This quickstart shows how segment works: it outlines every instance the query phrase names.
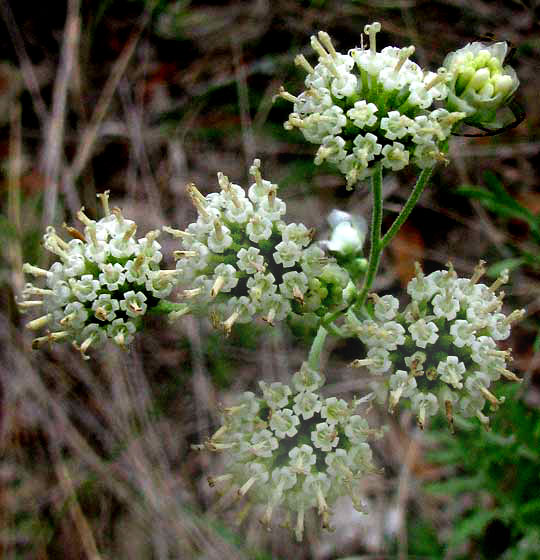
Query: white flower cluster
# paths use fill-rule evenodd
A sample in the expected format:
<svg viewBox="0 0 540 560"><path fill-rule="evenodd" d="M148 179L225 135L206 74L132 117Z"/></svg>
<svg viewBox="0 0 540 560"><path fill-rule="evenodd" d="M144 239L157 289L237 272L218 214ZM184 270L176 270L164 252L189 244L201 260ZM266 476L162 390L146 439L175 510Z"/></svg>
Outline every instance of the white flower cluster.
<svg viewBox="0 0 540 560"><path fill-rule="evenodd" d="M328 308L340 305L354 288L346 271L330 260L319 246L311 244L313 233L304 224L286 223L281 219L286 211L286 204L276 195L278 186L261 177L259 160L255 160L250 170L255 182L246 190L230 181L224 174L218 172L218 181L222 191L203 196L193 184L188 187L188 193L198 212L198 219L184 230L164 229L182 240L182 250L175 252L180 283L190 287L182 292L193 310L202 309L203 313L217 317L227 333L235 323L249 323L255 315L260 315L270 324L284 319L291 311L324 313Z"/></svg>
<svg viewBox="0 0 540 560"><path fill-rule="evenodd" d="M425 276L417 263L416 274L406 289L412 300L402 313L398 311L399 301L389 294L382 297L373 294L373 318L360 320L350 312L347 317L347 327L351 334L356 334L368 349L366 358L355 360L352 365L356 367L366 366L370 372L379 375L392 370L389 380L389 406L392 411L400 399L408 399L418 416L419 425L423 427L426 418L444 410L451 425L454 411L466 417L475 416L487 427L490 418L483 412L487 400L493 409L502 403L488 388L502 377L514 381L520 380L505 367L510 357L510 352L497 349L497 341L504 340L510 335L511 324L523 316L524 310L516 310L507 316L501 312L504 293L496 290L509 279L506 271L489 287L477 282L485 272L481 261L471 279L459 278L450 264L448 271L437 271Z"/></svg>
<svg viewBox="0 0 540 560"><path fill-rule="evenodd" d="M261 381L262 399L249 392L245 392L234 407L224 409L224 425L204 444L207 449L226 452L227 460L226 474L209 478L210 486L227 481L241 497L248 493L251 502L266 505L261 522L270 527L274 510L280 505L285 511L288 525L291 512L296 512L295 534L298 541L302 540L305 512L315 507L322 519L323 527L328 528L330 508L338 497L345 494L351 496L355 508L363 510L354 483L366 474L374 471L371 448L366 440L377 432L370 429L365 417L355 414L355 409L366 398L348 403L342 399L321 397L318 391L325 381L323 375L304 364L293 376L291 386L277 382L269 384Z"/></svg>
<svg viewBox="0 0 540 560"><path fill-rule="evenodd" d="M320 145L315 158L316 165L326 161L336 165L346 177L348 187L370 176L379 161L383 166L396 172L412 162L420 168L427 168L444 159L444 144L456 123L466 116L463 112L450 112L444 108L432 108L433 102L445 100L448 93L447 82L451 77L445 68L440 68L437 73L426 71L409 59L415 50L413 46L404 48L386 47L379 53L376 49L376 36L381 27L378 21L364 27L371 46L352 49L345 55L336 51L327 33L321 32L311 38L311 45L320 58L315 68L300 54L295 61L308 72L305 82L306 90L297 96L281 90L280 96L294 103L294 111L285 124L286 129L298 128L308 141Z"/></svg>
<svg viewBox="0 0 540 560"><path fill-rule="evenodd" d="M21 311L39 307L43 312L42 316L28 323L27 327L32 330L47 329L48 334L34 340L34 348L51 341L72 341L84 357L90 346L99 347L108 337L123 348L131 342L144 314L170 293L178 275L177 270L159 270L162 257L160 244L156 241L160 231L151 231L144 238L136 239L135 235L137 227L133 221L125 219L118 208L109 209L108 192L99 195L104 209L104 217L97 221L87 218L83 207L78 213L78 218L84 225L83 233L71 227L65 227L73 239L66 241L59 236L53 227L49 227L43 238L43 246L60 259L47 270L26 263L23 267L24 272L38 278L42 276L47 287L41 288L28 283L23 292L23 300L18 303Z"/></svg>

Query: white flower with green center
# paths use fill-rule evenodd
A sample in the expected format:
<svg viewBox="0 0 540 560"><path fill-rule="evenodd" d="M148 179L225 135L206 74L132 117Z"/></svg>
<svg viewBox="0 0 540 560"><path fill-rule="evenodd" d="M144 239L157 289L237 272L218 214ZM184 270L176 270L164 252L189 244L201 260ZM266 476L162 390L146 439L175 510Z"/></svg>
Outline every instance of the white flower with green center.
<svg viewBox="0 0 540 560"><path fill-rule="evenodd" d="M350 410L346 401L342 399L338 399L335 397L330 397L325 400L321 410L321 417L326 420L326 424L331 424L342 423L346 421L350 415Z"/></svg>
<svg viewBox="0 0 540 560"><path fill-rule="evenodd" d="M349 439L352 443L358 443L365 442L368 438L370 431L369 426L367 421L364 417L357 415L351 415L345 427L345 434Z"/></svg>
<svg viewBox="0 0 540 560"><path fill-rule="evenodd" d="M311 434L312 441L315 447L320 449L323 451L330 451L339 444L339 440L338 433L335 425L325 422L317 424L314 431Z"/></svg>
<svg viewBox="0 0 540 560"><path fill-rule="evenodd" d="M409 161L409 153L401 142L394 142L390 145L387 145L382 148L381 154L383 157L383 166L391 169L394 171L398 171L408 165Z"/></svg>
<svg viewBox="0 0 540 560"><path fill-rule="evenodd" d="M296 372L292 377L292 383L297 392L313 392L320 388L325 383L325 378L323 374L309 366L307 362L303 362L299 371Z"/></svg>
<svg viewBox="0 0 540 560"><path fill-rule="evenodd" d="M146 295L143 292L131 290L124 294L123 298L120 302L120 309L126 312L128 316L133 318L141 316L145 314L147 307L146 301L147 299Z"/></svg>
<svg viewBox="0 0 540 560"><path fill-rule="evenodd" d="M294 266L299 260L302 254L302 251L300 246L292 241L282 241L274 248L276 249L273 255L274 261L279 264L286 268Z"/></svg>
<svg viewBox="0 0 540 560"><path fill-rule="evenodd" d="M289 464L290 469L297 474L307 475L311 472L311 468L316 462L317 458L313 450L313 448L308 445L304 444L290 450L288 455L290 459Z"/></svg>
<svg viewBox="0 0 540 560"><path fill-rule="evenodd" d="M407 117L400 114L399 111L390 111L387 116L381 119L380 127L384 132L383 133L386 138L390 140L400 139L408 134L408 127L412 121Z"/></svg>
<svg viewBox="0 0 540 560"><path fill-rule="evenodd" d="M259 385L263 393L263 397L268 404L273 409L284 408L289 403L289 398L292 392L289 386L279 382L274 382L269 385L265 381L260 381Z"/></svg>
<svg viewBox="0 0 540 560"><path fill-rule="evenodd" d="M298 431L297 427L300 422L299 418L289 409L279 410L273 411L269 421L269 425L279 439L281 439L287 436L290 437L294 436Z"/></svg>
<svg viewBox="0 0 540 560"><path fill-rule="evenodd" d="M317 394L309 391L305 391L297 394L294 398L294 403L293 410L295 414L302 417L306 420L313 418L314 414L320 412L322 404Z"/></svg>
<svg viewBox="0 0 540 560"><path fill-rule="evenodd" d="M426 322L424 319L420 319L409 326L409 331L415 343L421 348L425 348L429 344L434 344L438 338L438 327L433 321Z"/></svg>
<svg viewBox="0 0 540 560"><path fill-rule="evenodd" d="M355 102L352 108L347 111L347 115L354 125L362 129L371 127L376 124L377 118L374 114L378 112L378 107L373 103L367 103L366 100L361 100Z"/></svg>
<svg viewBox="0 0 540 560"><path fill-rule="evenodd" d="M466 369L465 364L459 361L458 357L454 356L448 356L445 361L441 361L437 367L437 372L439 375L441 380L457 389L461 389L463 386L462 379Z"/></svg>
<svg viewBox="0 0 540 560"><path fill-rule="evenodd" d="M116 313L119 309L119 303L116 299L112 299L111 294L101 294L98 298L93 301L92 305L92 309L96 318L101 321L111 321L116 318Z"/></svg>

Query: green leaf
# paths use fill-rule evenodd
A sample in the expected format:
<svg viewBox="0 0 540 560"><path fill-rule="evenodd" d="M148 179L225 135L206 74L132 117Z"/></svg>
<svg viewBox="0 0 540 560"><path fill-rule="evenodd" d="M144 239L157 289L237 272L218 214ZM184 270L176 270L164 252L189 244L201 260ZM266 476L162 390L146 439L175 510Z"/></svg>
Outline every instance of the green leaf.
<svg viewBox="0 0 540 560"><path fill-rule="evenodd" d="M479 487L481 487L482 479L479 475L472 477L458 477L452 478L446 481L432 483L425 486L427 492L435 494L444 494L453 495L465 492L478 490Z"/></svg>

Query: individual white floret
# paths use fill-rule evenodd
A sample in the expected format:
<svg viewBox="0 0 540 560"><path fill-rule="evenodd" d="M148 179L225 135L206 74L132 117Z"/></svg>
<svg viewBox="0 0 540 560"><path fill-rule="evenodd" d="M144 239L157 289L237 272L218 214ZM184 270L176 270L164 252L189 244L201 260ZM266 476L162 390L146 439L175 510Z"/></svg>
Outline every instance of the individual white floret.
<svg viewBox="0 0 540 560"><path fill-rule="evenodd" d="M421 348L425 348L429 344L434 344L438 339L438 327L434 322L430 321L427 322L422 318L409 326L408 329L415 343Z"/></svg>
<svg viewBox="0 0 540 560"><path fill-rule="evenodd" d="M339 136L328 135L323 138L321 145L317 151L314 161L315 165L319 165L326 161L333 163L338 163L345 158L347 154L344 148L345 146L345 140Z"/></svg>
<svg viewBox="0 0 540 560"><path fill-rule="evenodd" d="M326 420L327 424L331 425L344 422L350 417L350 410L346 401L342 399L338 399L335 397L330 397L325 400L321 409L321 417Z"/></svg>
<svg viewBox="0 0 540 560"><path fill-rule="evenodd" d="M286 436L291 437L295 435L298 431L297 427L300 422L299 418L295 415L291 409L285 409L273 411L270 420L269 425L279 439L285 438Z"/></svg>
<svg viewBox="0 0 540 560"><path fill-rule="evenodd" d="M118 346L122 347L126 346L132 342L136 328L132 321L116 318L107 327L107 334Z"/></svg>
<svg viewBox="0 0 540 560"><path fill-rule="evenodd" d="M438 363L437 372L439 375L441 380L457 389L461 389L463 386L462 380L466 369L465 364L459 360L457 356L447 356L446 360Z"/></svg>
<svg viewBox="0 0 540 560"><path fill-rule="evenodd" d="M381 321L389 321L394 319L397 313L399 306L399 300L391 295L387 295L380 297L375 294L371 294L371 298L375 300L374 307L374 313L376 318Z"/></svg>
<svg viewBox="0 0 540 560"><path fill-rule="evenodd" d="M311 472L311 468L316 462L316 457L311 446L303 444L301 446L295 447L289 451L288 455L290 459L289 466L294 473L298 474L307 475Z"/></svg>
<svg viewBox="0 0 540 560"><path fill-rule="evenodd" d="M147 308L147 304L145 303L147 299L146 295L142 292L136 292L133 290L124 293L123 298L120 302L120 309L126 312L128 316L133 318L141 316L145 314Z"/></svg>
<svg viewBox="0 0 540 560"><path fill-rule="evenodd" d="M404 358L404 361L409 370L410 375L423 375L423 366L426 361L427 357L426 353L420 351L416 351L410 356Z"/></svg>
<svg viewBox="0 0 540 560"><path fill-rule="evenodd" d="M424 169L432 167L439 161L444 161L444 156L434 141L428 143L420 144L414 149L413 156L413 161L419 168Z"/></svg>
<svg viewBox="0 0 540 560"><path fill-rule="evenodd" d="M101 285L110 291L115 291L124 283L125 279L124 267L118 263L113 264L109 263L99 265L101 270L98 278Z"/></svg>
<svg viewBox="0 0 540 560"><path fill-rule="evenodd" d="M409 161L409 152L406 150L404 145L399 142L393 142L392 145L387 145L382 148L381 154L384 156L382 162L384 167L390 168L394 171L398 171L408 165Z"/></svg>
<svg viewBox="0 0 540 560"><path fill-rule="evenodd" d="M338 163L338 169L345 175L347 188L349 191L353 188L355 184L371 176L373 172L373 169L368 167L368 163L363 159L359 159L354 153L348 155Z"/></svg>
<svg viewBox="0 0 540 560"><path fill-rule="evenodd" d="M246 250L243 246L237 253L237 265L240 270L242 270L248 274L253 274L264 271L264 265L265 267L264 258L260 253L260 249L254 247L250 247Z"/></svg>
<svg viewBox="0 0 540 560"><path fill-rule="evenodd" d="M128 282L135 284L145 284L147 277L147 272L149 271L148 264L144 262L144 257L140 256L125 263L125 277Z"/></svg>
<svg viewBox="0 0 540 560"><path fill-rule="evenodd" d="M454 292L448 289L434 296L432 302L434 314L438 317L443 317L448 321L454 320L460 309L460 304L458 299L454 297Z"/></svg>
<svg viewBox="0 0 540 560"><path fill-rule="evenodd" d="M213 283L211 294L214 298L219 292L230 292L238 283L237 272L233 265L221 263L214 268Z"/></svg>
<svg viewBox="0 0 540 560"><path fill-rule="evenodd" d="M317 394L309 391L304 391L297 394L294 398L293 410L297 416L301 416L306 420L313 418L314 414L320 412L322 405Z"/></svg>
<svg viewBox="0 0 540 560"><path fill-rule="evenodd" d="M353 443L358 443L365 442L370 434L369 426L367 420L361 416L357 415L351 415L345 427L345 434L349 440Z"/></svg>
<svg viewBox="0 0 540 560"><path fill-rule="evenodd" d="M259 214L255 213L251 218L246 226L246 232L250 240L255 243L262 241L268 240L272 234L272 222L268 219Z"/></svg>
<svg viewBox="0 0 540 560"><path fill-rule="evenodd" d="M450 327L450 333L453 338L453 342L456 347L461 348L465 346L471 346L476 339L475 336L476 330L475 326L468 321L464 320L455 320Z"/></svg>
<svg viewBox="0 0 540 560"><path fill-rule="evenodd" d="M489 333L491 337L495 340L506 340L510 336L511 328L511 322L508 317L501 313L494 313L489 319Z"/></svg>
<svg viewBox="0 0 540 560"><path fill-rule="evenodd" d="M303 362L299 371L295 372L292 378L293 385L298 392L306 391L309 392L315 391L324 384L325 378L323 374L310 367L307 362Z"/></svg>
<svg viewBox="0 0 540 560"><path fill-rule="evenodd" d="M291 311L291 305L289 301L281 295L276 293L271 294L271 295L263 297L260 303L260 312L264 314L263 319L271 325L273 325L275 321L283 321Z"/></svg>
<svg viewBox="0 0 540 560"><path fill-rule="evenodd" d="M289 386L279 382L274 382L269 385L264 381L260 381L259 385L263 393L263 397L270 408L275 409L286 407L292 392Z"/></svg>
<svg viewBox="0 0 540 560"><path fill-rule="evenodd" d="M302 272L291 271L284 274L282 278L282 282L279 287L281 294L290 299L295 299L303 302L305 292L308 290L308 277Z"/></svg>
<svg viewBox="0 0 540 560"><path fill-rule="evenodd" d="M393 140L402 138L408 134L408 127L410 123L410 118L400 114L399 111L390 111L387 116L381 119L380 128L385 131L384 136L390 140Z"/></svg>
<svg viewBox="0 0 540 560"><path fill-rule="evenodd" d="M110 240L107 248L109 253L115 258L122 259L131 257L137 251L138 245L131 235L129 238L121 237L117 237ZM97 262L102 262L103 259L99 258L99 260L95 255L92 259L87 253L88 258ZM136 232L133 229L132 235Z"/></svg>
<svg viewBox="0 0 540 560"><path fill-rule="evenodd" d="M69 279L69 285L75 297L81 301L93 301L97 296L97 292L100 288L100 282L94 278L91 274L82 275L79 280L72 278Z"/></svg>
<svg viewBox="0 0 540 560"><path fill-rule="evenodd" d="M181 272L177 270L156 270L154 271L150 270L147 274L147 279L145 283L145 287L154 297L162 299L169 295L178 279L182 276Z"/></svg>
<svg viewBox="0 0 540 560"><path fill-rule="evenodd" d="M145 260L158 265L162 260L163 256L160 250L162 246L154 239L159 235L159 231L151 231L144 238L138 239L136 248L135 249L135 255L144 255Z"/></svg>
<svg viewBox="0 0 540 560"><path fill-rule="evenodd" d="M300 246L292 241L282 241L274 248L276 249L273 255L274 261L286 268L294 266L299 260L302 255L302 250Z"/></svg>
<svg viewBox="0 0 540 560"><path fill-rule="evenodd" d="M357 86L357 79L355 75L349 72L345 71L341 71L331 82L331 89L332 93L336 98L341 99L344 97L348 97L355 93Z"/></svg>
<svg viewBox="0 0 540 560"><path fill-rule="evenodd" d="M399 401L401 397L410 398L416 393L417 383L414 377L404 370L398 370L390 377L389 384L391 390L389 398L389 408L391 412Z"/></svg>
<svg viewBox="0 0 540 560"><path fill-rule="evenodd" d="M368 132L364 135L359 134L355 138L353 142L354 147L353 152L354 155L363 166L367 167L368 163L381 153L382 147L377 138L374 134Z"/></svg>
<svg viewBox="0 0 540 560"><path fill-rule="evenodd" d="M307 247L311 242L313 234L313 231L308 229L304 224L291 223L281 228L281 233L283 241L292 241L294 242L303 248Z"/></svg>
<svg viewBox="0 0 540 560"><path fill-rule="evenodd" d="M78 301L74 302L71 302L67 304L64 310L64 316L59 323L64 326L70 329L77 330L82 329L85 324L88 317L88 312L82 303Z"/></svg>
<svg viewBox="0 0 540 560"><path fill-rule="evenodd" d="M251 439L251 444L250 449L253 454L259 457L263 457L267 458L272 456L273 451L278 448L278 440L269 430L265 429L255 432Z"/></svg>
<svg viewBox="0 0 540 560"><path fill-rule="evenodd" d="M219 220L215 220L213 224L214 226L208 236L207 243L209 249L215 253L222 253L233 244L233 240L230 234L230 230L226 225L221 224Z"/></svg>
<svg viewBox="0 0 540 560"><path fill-rule="evenodd" d="M303 271L308 277L317 276L322 273L324 267L328 260L323 250L317 245L312 245L302 251L300 258L300 265Z"/></svg>
<svg viewBox="0 0 540 560"><path fill-rule="evenodd" d="M256 310L255 306L249 297L245 296L241 296L239 297L232 297L226 303L228 315L227 319L223 322L223 326L227 334L231 332L232 326L236 323L247 323L251 322Z"/></svg>
<svg viewBox="0 0 540 560"><path fill-rule="evenodd" d="M269 296L276 293L277 289L277 285L275 283L275 276L271 273L266 274L258 272L247 280L247 286L251 299L256 302L262 300L263 296Z"/></svg>
<svg viewBox="0 0 540 560"><path fill-rule="evenodd" d="M371 127L376 124L377 118L374 114L378 112L378 107L373 103L367 103L364 99L359 101L355 102L353 107L347 111L347 115L352 121L354 125L362 129Z"/></svg>
<svg viewBox="0 0 540 560"><path fill-rule="evenodd" d="M101 321L112 321L116 316L116 312L119 308L119 302L111 297L111 294L108 293L99 295L98 298L93 301L92 305L92 309L96 318Z"/></svg>
<svg viewBox="0 0 540 560"><path fill-rule="evenodd" d="M437 289L432 279L424 275L418 263L415 263L416 271L415 277L410 280L407 286L407 292L413 300L420 302L430 299L433 296Z"/></svg>
<svg viewBox="0 0 540 560"><path fill-rule="evenodd" d="M421 392L414 395L411 400L411 404L414 411L417 412L418 422L419 426L423 429L426 418L435 415L438 411L438 402L437 398L434 394Z"/></svg>
<svg viewBox="0 0 540 560"><path fill-rule="evenodd" d="M339 439L337 430L335 425L331 425L326 422L322 422L317 424L315 428L311 433L311 438L315 447L324 451L330 451L339 444Z"/></svg>

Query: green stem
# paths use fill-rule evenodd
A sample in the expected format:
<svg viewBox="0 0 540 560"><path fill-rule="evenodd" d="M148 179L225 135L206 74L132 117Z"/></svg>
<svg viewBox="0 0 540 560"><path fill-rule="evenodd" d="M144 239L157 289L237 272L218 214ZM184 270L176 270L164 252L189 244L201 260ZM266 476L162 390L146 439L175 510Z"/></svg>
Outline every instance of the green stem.
<svg viewBox="0 0 540 560"><path fill-rule="evenodd" d="M355 306L362 307L365 301L368 292L371 288L377 272L382 251L381 236L381 231L383 211L382 184L382 166L380 163L376 168L372 180L373 207L372 211L371 230L371 241L368 268L361 291L355 302Z"/></svg>
<svg viewBox="0 0 540 560"><path fill-rule="evenodd" d="M405 221L406 221L414 207L417 203L430 178L433 168L427 168L422 171L414 187L412 192L401 211L389 229L381 240L381 249L384 249L390 242L397 233Z"/></svg>
<svg viewBox="0 0 540 560"><path fill-rule="evenodd" d="M312 369L318 371L320 370L320 358L328 332L323 326L320 326L314 339L308 355L308 366Z"/></svg>

